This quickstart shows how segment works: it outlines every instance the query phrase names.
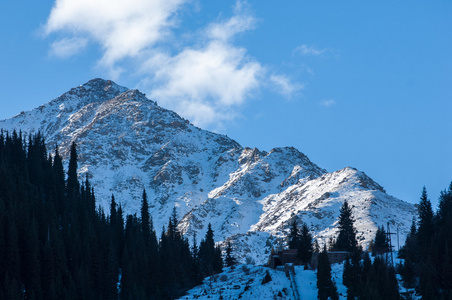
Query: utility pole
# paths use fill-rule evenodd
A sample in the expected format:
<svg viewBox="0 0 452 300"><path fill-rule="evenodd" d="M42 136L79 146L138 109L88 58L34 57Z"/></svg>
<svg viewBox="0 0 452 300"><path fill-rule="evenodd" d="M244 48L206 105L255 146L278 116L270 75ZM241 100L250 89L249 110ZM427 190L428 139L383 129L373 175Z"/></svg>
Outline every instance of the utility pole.
<svg viewBox="0 0 452 300"><path fill-rule="evenodd" d="M387 224L387 232L386 230L387 236L387 240L389 247L389 252L386 252L386 264L392 266L393 266L393 248L391 239L391 235L396 234L390 232L389 221Z"/></svg>
<svg viewBox="0 0 452 300"><path fill-rule="evenodd" d="M400 249L399 244L399 224L397 224L397 251L399 252Z"/></svg>

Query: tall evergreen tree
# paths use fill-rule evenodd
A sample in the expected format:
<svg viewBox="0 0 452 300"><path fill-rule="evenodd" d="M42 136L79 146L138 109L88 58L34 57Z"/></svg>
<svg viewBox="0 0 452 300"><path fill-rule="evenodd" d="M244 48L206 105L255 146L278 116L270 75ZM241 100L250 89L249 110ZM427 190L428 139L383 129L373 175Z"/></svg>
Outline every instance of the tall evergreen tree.
<svg viewBox="0 0 452 300"><path fill-rule="evenodd" d="M361 260L360 253L356 248L350 255L350 258L347 259L344 264L343 278L343 282L347 289L347 299L354 299L359 298L362 294L362 288L363 288L362 284L363 278L362 269L360 261Z"/></svg>
<svg viewBox="0 0 452 300"><path fill-rule="evenodd" d="M70 153L70 157L68 170L67 175L66 192L67 198L68 196L68 201L74 201L78 198L80 190L80 185L78 179L77 171L78 165L77 160L78 162L77 153L77 148L75 142L73 142L71 146Z"/></svg>
<svg viewBox="0 0 452 300"><path fill-rule="evenodd" d="M219 273L222 272L223 268L223 259L221 247L218 245L216 245L215 249L213 265L213 269L215 273Z"/></svg>
<svg viewBox="0 0 452 300"><path fill-rule="evenodd" d="M236 260L234 256L233 255L233 251L232 244L229 239L226 244L226 250L225 263L227 267L230 267L236 264Z"/></svg>
<svg viewBox="0 0 452 300"><path fill-rule="evenodd" d="M440 193L438 208L436 219L437 226L434 239L433 240L431 259L437 273L434 273L435 278L442 297L452 299L452 261L450 253L451 253L452 241L452 182L448 188Z"/></svg>
<svg viewBox="0 0 452 300"><path fill-rule="evenodd" d="M427 255L429 246L434 233L434 219L433 221L434 215L431 203L427 196L427 191L424 185L420 199L418 210L419 216L419 221L417 235L417 239L421 253L421 255L425 256Z"/></svg>
<svg viewBox="0 0 452 300"><path fill-rule="evenodd" d="M338 223L339 233L335 245L336 250L353 252L358 248L356 236L356 230L354 226L354 219L352 215L352 209L348 203L346 199L340 209L339 224Z"/></svg>
<svg viewBox="0 0 452 300"><path fill-rule="evenodd" d="M202 281L203 276L200 262L199 253L199 249L197 243L197 241L196 232L193 236L192 246L191 251L192 256L191 265L191 273L194 280L195 284L200 284Z"/></svg>
<svg viewBox="0 0 452 300"><path fill-rule="evenodd" d="M112 227L116 226L118 220L117 215L117 206L114 195L112 194L111 198L110 207L110 226Z"/></svg>
<svg viewBox="0 0 452 300"><path fill-rule="evenodd" d="M157 239L156 232L153 226L153 220L151 216L150 221L150 235L148 243L148 249L147 251L149 256L148 269L148 279L149 277L148 286L148 292L152 295L156 295L158 287L158 279L159 265L158 258L159 260L158 253L158 243Z"/></svg>
<svg viewBox="0 0 452 300"><path fill-rule="evenodd" d="M373 247L372 251L374 255L376 254L380 255L385 253L389 251L389 244L387 239L387 235L383 225L377 229L374 240Z"/></svg>
<svg viewBox="0 0 452 300"><path fill-rule="evenodd" d="M173 207L173 208L170 220L168 226L168 233L170 238L174 240L179 239L181 238L181 234L178 228L177 227L179 222L177 214L177 210L176 207Z"/></svg>
<svg viewBox="0 0 452 300"><path fill-rule="evenodd" d="M142 232L144 237L146 241L149 241L150 239L151 234L150 229L150 221L149 206L147 198L146 190L144 188L143 190L142 198L141 215L141 220Z"/></svg>
<svg viewBox="0 0 452 300"><path fill-rule="evenodd" d="M318 294L317 299L322 300L326 300L330 299L333 300L338 300L339 298L336 286L332 279L331 274L331 267L329 262L327 253L326 246L324 246L323 251L319 254L319 258L317 272L317 282Z"/></svg>
<svg viewBox="0 0 452 300"><path fill-rule="evenodd" d="M209 222L205 238L201 241L199 251L199 257L202 270L205 275L208 276L218 273L222 271L222 263L218 263L222 261L221 254L221 250L215 247L214 234L210 223Z"/></svg>
<svg viewBox="0 0 452 300"><path fill-rule="evenodd" d="M410 226L410 231L406 239L405 244L399 251L399 256L404 259L403 264L401 270L401 275L403 279L405 285L409 287L413 287L415 283L416 269L416 262L418 261L417 246L418 245L417 240L417 233L416 222L413 217L411 228Z"/></svg>
<svg viewBox="0 0 452 300"><path fill-rule="evenodd" d="M448 233L449 235L451 231L446 229L452 227L446 227L451 224L452 220L452 181L448 188L440 193L439 201L438 205L437 220L438 224L444 232L443 233L447 235Z"/></svg>
<svg viewBox="0 0 452 300"><path fill-rule="evenodd" d="M300 242L300 231L297 225L297 222L295 218L294 218L291 224L288 238L289 238L288 244L289 248L290 249L298 249Z"/></svg>
<svg viewBox="0 0 452 300"><path fill-rule="evenodd" d="M57 209L58 214L61 216L63 215L63 211L66 211L65 206L65 178L63 164L61 155L59 154L58 147L55 147L55 151L53 161L53 172L55 180L54 179L56 197Z"/></svg>
<svg viewBox="0 0 452 300"><path fill-rule="evenodd" d="M314 251L313 246L313 238L311 233L306 223L303 223L301 231L300 240L298 248L298 256L302 263L306 265L306 264L310 263L312 255Z"/></svg>

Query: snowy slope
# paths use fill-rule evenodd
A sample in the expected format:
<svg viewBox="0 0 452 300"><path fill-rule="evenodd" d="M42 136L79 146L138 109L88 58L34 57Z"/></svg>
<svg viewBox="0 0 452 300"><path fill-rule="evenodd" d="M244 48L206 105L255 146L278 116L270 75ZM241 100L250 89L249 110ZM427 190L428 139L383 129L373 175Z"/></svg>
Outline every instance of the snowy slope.
<svg viewBox="0 0 452 300"><path fill-rule="evenodd" d="M220 295L225 299L245 299L294 299L294 292L290 280L286 277L285 272L263 267L258 267L251 265L241 265L234 268L225 268L224 272L205 279L202 285L198 286L187 292L188 294L178 299L197 299L201 300L206 299L219 299ZM316 275L316 271L310 270L305 270L300 266L295 266L295 280L300 299L317 299ZM335 282L340 296L339 299L346 299L346 288L342 283L343 264L332 264L332 278ZM268 283L262 284L262 280L268 270L272 280Z"/></svg>
<svg viewBox="0 0 452 300"><path fill-rule="evenodd" d="M181 220L179 226L188 236L196 232L199 238L204 235L208 223L212 223L216 241L231 240L242 262L248 257L258 264L265 263L269 248L284 240L289 220L298 218L310 225L321 243L334 236L339 208L345 199L353 206L359 238L365 246L372 239L377 226L391 224L393 231L398 225L402 242L416 212L414 206L397 199L385 193L384 189L363 173L352 168L347 168L330 173L313 163L303 154L293 147L275 148L268 152L243 147L229 137L200 129L171 111L162 108L137 90L131 90L104 79L94 79L37 108L0 122L0 128L21 130L26 134L41 131L46 138L48 149L53 150L57 144L60 152L67 161L71 142L75 141L78 145L80 176L88 175L96 190L96 201L107 211L112 192L128 214L139 212L142 190L146 187L155 228L160 229L167 223L172 210L176 206Z"/></svg>
<svg viewBox="0 0 452 300"><path fill-rule="evenodd" d="M407 224L411 224L412 218L415 211L412 205L397 199L385 193L384 189L371 179L364 173L352 168L348 167L335 172L325 174L318 178L305 182L301 182L291 186L281 193L264 198L262 202L265 212L260 216L260 220L251 229L258 231L265 230L275 234L288 226L283 221L295 216L315 229L319 237L326 236L334 236L336 231L335 227L341 205L346 199L352 208L359 239L365 241L372 239L378 226L390 224L394 231L396 227L405 228Z"/></svg>

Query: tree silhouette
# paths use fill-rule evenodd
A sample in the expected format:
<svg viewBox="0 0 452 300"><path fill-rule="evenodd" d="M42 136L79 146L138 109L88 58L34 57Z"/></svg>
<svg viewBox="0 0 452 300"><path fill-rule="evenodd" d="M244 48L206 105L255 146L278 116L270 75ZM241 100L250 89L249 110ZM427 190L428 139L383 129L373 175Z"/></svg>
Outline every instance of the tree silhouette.
<svg viewBox="0 0 452 300"><path fill-rule="evenodd" d="M352 215L352 210L346 199L340 209L339 224L338 223L339 233L334 247L336 250L353 252L357 249L356 230L354 227L354 219Z"/></svg>
<svg viewBox="0 0 452 300"><path fill-rule="evenodd" d="M325 300L329 299L334 300L338 300L339 297L336 286L331 277L331 267L329 262L327 253L326 246L324 246L323 251L319 254L319 258L317 272L317 282L318 294L317 298L320 300Z"/></svg>

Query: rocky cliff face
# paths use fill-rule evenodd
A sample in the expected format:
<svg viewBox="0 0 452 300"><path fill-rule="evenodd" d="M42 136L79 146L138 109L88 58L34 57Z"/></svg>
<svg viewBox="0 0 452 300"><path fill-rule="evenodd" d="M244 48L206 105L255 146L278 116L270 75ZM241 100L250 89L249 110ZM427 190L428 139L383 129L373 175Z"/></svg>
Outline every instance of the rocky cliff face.
<svg viewBox="0 0 452 300"><path fill-rule="evenodd" d="M31 111L22 113L10 119L0 121L0 128L8 130L16 129L28 134L40 131L46 138L48 149L53 150L57 144L64 159L68 158L70 145L74 140L78 145L80 176L88 175L95 187L97 203L107 210L112 193L123 206L126 213L139 213L142 190L147 190L155 228L160 229L167 223L173 207L177 208L181 220L179 226L188 235L195 233L203 237L208 223L212 223L216 240L220 241L230 238L239 246L240 257L252 256L260 264L265 257L265 251L287 230L289 219L298 218L311 226L321 241L335 234L339 208L345 199L353 206L358 234L363 244L367 244L373 237L377 227L388 222L398 227L403 237L408 231L415 210L414 206L386 194L383 188L363 173L352 168L347 168L331 173L317 166L298 150L290 147L273 149L269 152L243 147L226 136L203 130L191 124L173 112L162 108L137 90L131 90L104 79L94 79Z"/></svg>

